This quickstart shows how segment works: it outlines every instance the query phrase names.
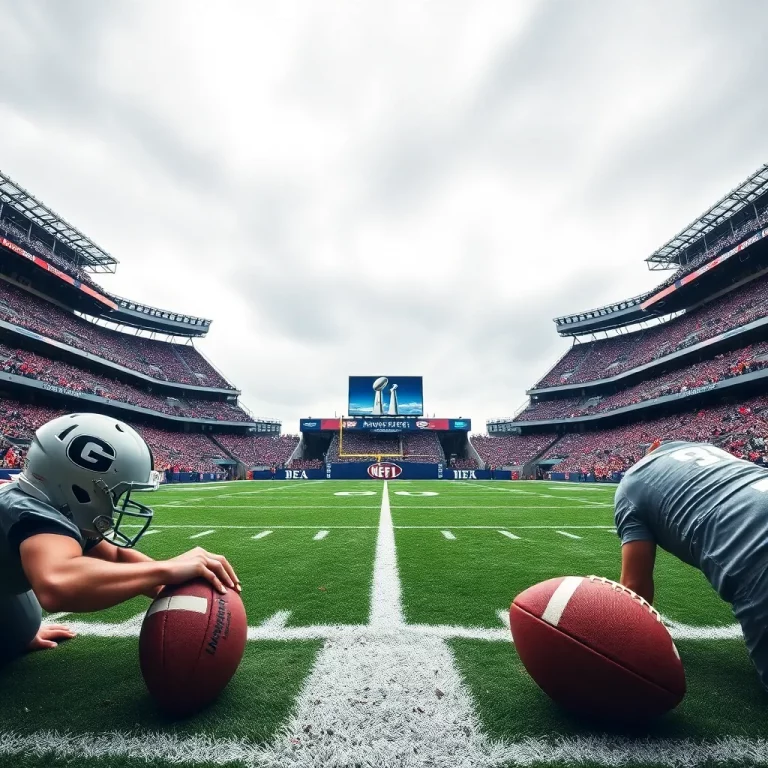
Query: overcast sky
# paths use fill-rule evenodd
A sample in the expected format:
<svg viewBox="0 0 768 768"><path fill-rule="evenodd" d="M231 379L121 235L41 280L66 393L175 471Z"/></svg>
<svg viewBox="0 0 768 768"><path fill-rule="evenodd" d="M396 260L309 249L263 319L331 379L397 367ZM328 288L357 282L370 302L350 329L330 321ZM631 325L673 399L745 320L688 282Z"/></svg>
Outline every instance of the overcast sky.
<svg viewBox="0 0 768 768"><path fill-rule="evenodd" d="M213 318L212 331L198 346L243 392L243 401L256 415L283 419L285 431L296 431L298 418L344 412L349 374L424 375L426 411L442 416L472 416L477 432L487 418L512 414L525 392L570 345L556 334L552 317L637 295L666 276L648 271L643 259L768 159L768 45L768 4L758 0L494 2L213 2L132 0L0 0L0 167L121 261L116 275L96 279L112 292L164 308Z"/></svg>

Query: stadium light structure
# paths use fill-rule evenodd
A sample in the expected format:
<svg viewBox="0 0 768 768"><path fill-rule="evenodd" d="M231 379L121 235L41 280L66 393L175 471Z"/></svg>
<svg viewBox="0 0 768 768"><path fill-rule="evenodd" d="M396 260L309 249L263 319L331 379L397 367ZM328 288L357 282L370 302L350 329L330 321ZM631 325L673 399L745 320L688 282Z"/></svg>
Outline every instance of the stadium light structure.
<svg viewBox="0 0 768 768"><path fill-rule="evenodd" d="M72 261L89 273L114 273L118 260L103 249L47 206L14 181L0 169L0 205L9 206L18 213L51 236L54 254L58 243L64 245L76 258Z"/></svg>
<svg viewBox="0 0 768 768"><path fill-rule="evenodd" d="M688 260L682 256L693 246L702 241L706 248L706 236L721 225L730 220L733 229L732 219L745 208L752 207L752 212L757 219L758 213L756 202L768 194L768 164L764 164L755 172L667 242L646 259L651 270L665 270L686 264Z"/></svg>

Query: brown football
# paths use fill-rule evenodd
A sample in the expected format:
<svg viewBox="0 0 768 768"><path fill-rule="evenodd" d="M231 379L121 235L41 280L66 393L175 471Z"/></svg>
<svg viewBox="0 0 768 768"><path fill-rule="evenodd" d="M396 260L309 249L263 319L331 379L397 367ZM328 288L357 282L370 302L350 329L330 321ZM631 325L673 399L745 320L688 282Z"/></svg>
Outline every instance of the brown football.
<svg viewBox="0 0 768 768"><path fill-rule="evenodd" d="M228 684L241 662L247 639L247 619L242 601L237 591L229 590L224 594L219 593L205 580L195 580L178 586L166 587L148 609L141 629L139 647L141 671L149 692L163 710L175 716L194 714L214 701Z"/></svg>

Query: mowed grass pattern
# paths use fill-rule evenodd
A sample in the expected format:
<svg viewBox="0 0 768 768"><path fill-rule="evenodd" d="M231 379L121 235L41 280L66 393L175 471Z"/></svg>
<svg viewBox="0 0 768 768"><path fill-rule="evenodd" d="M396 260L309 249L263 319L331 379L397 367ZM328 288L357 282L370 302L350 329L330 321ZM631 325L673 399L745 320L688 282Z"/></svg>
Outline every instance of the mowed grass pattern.
<svg viewBox="0 0 768 768"><path fill-rule="evenodd" d="M613 528L612 500L615 487L501 482L396 482L388 483L405 617L408 623L502 629L498 615L520 591L541 580L567 574L619 577L620 544ZM154 534L144 537L139 548L156 558L172 557L198 545L229 557L243 582L243 599L251 627L287 611L287 627L338 624L361 625L368 621L382 488L379 482L273 481L164 488L146 499L155 507ZM203 733L215 738L245 738L261 744L273 738L287 717L324 641L261 641L249 643L243 665L223 697L210 710L180 723L170 723L157 712L144 690L138 669L137 638L78 638L55 651L31 655L0 671L0 732L56 730L78 733L101 731ZM689 693L683 705L646 735L665 737L766 736L768 705L740 640L678 642L688 675ZM505 740L598 732L558 711L525 674L511 643L453 639L449 644L488 734ZM661 552L657 567L657 608L671 620L697 626L733 625L733 616L698 572ZM119 623L145 612L150 601L139 598L107 611L76 618L92 622ZM54 765L54 759L27 756L15 765Z"/></svg>

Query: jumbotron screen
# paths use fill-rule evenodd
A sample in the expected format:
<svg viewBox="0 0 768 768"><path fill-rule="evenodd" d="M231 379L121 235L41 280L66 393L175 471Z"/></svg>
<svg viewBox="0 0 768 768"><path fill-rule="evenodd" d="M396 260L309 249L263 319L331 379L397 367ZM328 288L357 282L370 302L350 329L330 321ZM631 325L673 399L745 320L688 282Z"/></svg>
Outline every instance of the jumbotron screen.
<svg viewBox="0 0 768 768"><path fill-rule="evenodd" d="M419 416L423 414L423 377L417 376L349 376L349 403L348 416L395 416L400 415Z"/></svg>

